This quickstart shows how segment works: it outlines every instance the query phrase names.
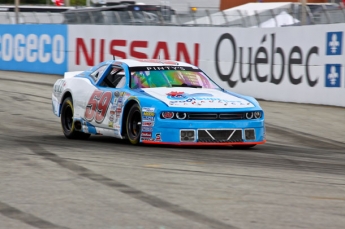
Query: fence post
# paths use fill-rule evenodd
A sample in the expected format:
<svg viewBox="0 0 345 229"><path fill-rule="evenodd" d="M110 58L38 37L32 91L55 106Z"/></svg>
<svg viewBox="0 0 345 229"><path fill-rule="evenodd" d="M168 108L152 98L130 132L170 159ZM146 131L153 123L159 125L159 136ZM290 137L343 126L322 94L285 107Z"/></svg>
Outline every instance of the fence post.
<svg viewBox="0 0 345 229"><path fill-rule="evenodd" d="M311 11L309 7L307 5L306 10L308 15L310 19L310 23L313 24L315 24L314 16Z"/></svg>
<svg viewBox="0 0 345 229"><path fill-rule="evenodd" d="M11 19L10 12L6 12L7 17L9 25L10 23L11 25Z"/></svg>
<svg viewBox="0 0 345 229"><path fill-rule="evenodd" d="M275 27L276 27L280 26L278 24L277 18L275 16L273 9L270 10L271 16L274 20L275 22Z"/></svg>
<svg viewBox="0 0 345 229"><path fill-rule="evenodd" d="M211 16L210 15L209 10L207 9L205 10L208 17L209 17L210 25L213 25Z"/></svg>
<svg viewBox="0 0 345 229"><path fill-rule="evenodd" d="M257 10L253 11L255 12L255 16L257 20L257 25L260 29L261 26L260 25L260 20Z"/></svg>
<svg viewBox="0 0 345 229"><path fill-rule="evenodd" d="M197 25L196 19L193 12L190 10L191 15L194 22L194 25Z"/></svg>
<svg viewBox="0 0 345 229"><path fill-rule="evenodd" d="M88 12L88 14L90 18L92 24L95 24L95 21L91 12Z"/></svg>
<svg viewBox="0 0 345 229"><path fill-rule="evenodd" d="M344 23L345 21L345 7L344 3L340 2L339 4L340 8L340 10L344 15Z"/></svg>
<svg viewBox="0 0 345 229"><path fill-rule="evenodd" d="M327 20L327 24L330 24L331 22L330 17L328 13L327 9L325 5L322 5L323 12L325 15Z"/></svg>
<svg viewBox="0 0 345 229"><path fill-rule="evenodd" d="M132 26L134 23L134 16L132 12L131 11L127 11L127 12L132 20L132 24L131 22Z"/></svg>
<svg viewBox="0 0 345 229"><path fill-rule="evenodd" d="M159 11L157 12L161 25L165 25L165 21L161 11Z"/></svg>
<svg viewBox="0 0 345 229"><path fill-rule="evenodd" d="M179 17L177 13L176 16L176 22L180 27L182 24L180 17L180 15Z"/></svg>
<svg viewBox="0 0 345 229"><path fill-rule="evenodd" d="M40 22L37 16L37 13L35 12L33 12L36 22L36 24L39 24Z"/></svg>
<svg viewBox="0 0 345 229"><path fill-rule="evenodd" d="M301 8L302 6L301 11L301 25L306 25L306 0L300 0L302 1Z"/></svg>
<svg viewBox="0 0 345 229"><path fill-rule="evenodd" d="M236 11L238 12L240 16L242 21L243 27L246 27L246 22L244 17L241 11L239 10Z"/></svg>
<svg viewBox="0 0 345 229"><path fill-rule="evenodd" d="M51 12L48 12L48 18L49 18L51 25L53 22Z"/></svg>
<svg viewBox="0 0 345 229"><path fill-rule="evenodd" d="M113 11L114 14L117 20L121 25L122 23L122 21L120 16L117 11Z"/></svg>
<svg viewBox="0 0 345 229"><path fill-rule="evenodd" d="M20 0L15 0L15 21L17 25L19 22L19 8Z"/></svg>
<svg viewBox="0 0 345 229"><path fill-rule="evenodd" d="M76 17L79 25L80 23L81 25L81 20L79 16L79 14L80 13L76 12Z"/></svg>
<svg viewBox="0 0 345 229"><path fill-rule="evenodd" d="M22 14L23 21L23 25L24 24L28 23L26 21L25 15Z"/></svg>
<svg viewBox="0 0 345 229"><path fill-rule="evenodd" d="M227 16L224 11L219 11L221 12L223 16L227 26L229 26L229 23L227 19Z"/></svg>

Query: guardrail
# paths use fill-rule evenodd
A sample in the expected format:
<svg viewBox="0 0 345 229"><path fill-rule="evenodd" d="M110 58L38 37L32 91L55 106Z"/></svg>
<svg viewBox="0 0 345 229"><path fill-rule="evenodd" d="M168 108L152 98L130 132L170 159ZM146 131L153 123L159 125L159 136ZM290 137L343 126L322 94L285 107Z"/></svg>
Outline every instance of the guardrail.
<svg viewBox="0 0 345 229"><path fill-rule="evenodd" d="M206 9L202 9L195 12L191 11L187 13L170 14L170 12L163 12L159 11L155 12L135 11L99 11L79 12L67 11L63 13L19 12L19 24L99 24L108 25L112 24L117 25L163 25L192 26L209 26L254 27L272 27L289 26L307 24L307 25L345 23L345 9L340 5L322 5L306 7L306 21L302 24L302 7L298 4L291 4L290 8L279 8L262 11L253 10L255 11L231 10L219 11ZM15 12L0 12L0 24L15 24Z"/></svg>

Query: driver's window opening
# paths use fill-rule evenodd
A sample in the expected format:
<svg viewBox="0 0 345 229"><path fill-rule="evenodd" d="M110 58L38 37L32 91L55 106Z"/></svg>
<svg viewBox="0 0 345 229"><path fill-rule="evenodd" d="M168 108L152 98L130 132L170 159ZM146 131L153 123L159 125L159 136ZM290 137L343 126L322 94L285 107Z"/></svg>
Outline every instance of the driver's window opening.
<svg viewBox="0 0 345 229"><path fill-rule="evenodd" d="M104 79L100 86L106 87L117 88L122 88L125 84L126 80L125 73L122 67L114 66Z"/></svg>

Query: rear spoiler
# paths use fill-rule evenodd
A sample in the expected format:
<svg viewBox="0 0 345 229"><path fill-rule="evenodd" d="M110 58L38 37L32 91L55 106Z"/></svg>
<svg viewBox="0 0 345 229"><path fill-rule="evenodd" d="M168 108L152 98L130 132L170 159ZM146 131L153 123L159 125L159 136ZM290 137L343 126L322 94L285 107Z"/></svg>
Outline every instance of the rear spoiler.
<svg viewBox="0 0 345 229"><path fill-rule="evenodd" d="M64 79L72 78L73 77L83 72L84 71L74 71L70 72L65 72L64 75Z"/></svg>

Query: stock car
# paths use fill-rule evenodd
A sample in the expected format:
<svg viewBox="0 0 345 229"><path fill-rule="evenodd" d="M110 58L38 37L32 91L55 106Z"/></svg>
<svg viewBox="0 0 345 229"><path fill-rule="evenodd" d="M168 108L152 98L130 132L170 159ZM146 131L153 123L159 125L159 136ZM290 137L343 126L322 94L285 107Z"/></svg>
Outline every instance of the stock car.
<svg viewBox="0 0 345 229"><path fill-rule="evenodd" d="M190 64L178 61L153 59L122 59L103 62L85 71L66 72L63 78L57 80L53 86L52 99L52 105L53 113L61 119L63 134L69 139L86 139L91 135L98 135L111 136L122 139L127 139L133 144L208 145L251 147L266 142L264 120L264 113L257 100L252 97L237 94L224 89L219 86L199 68Z"/></svg>

